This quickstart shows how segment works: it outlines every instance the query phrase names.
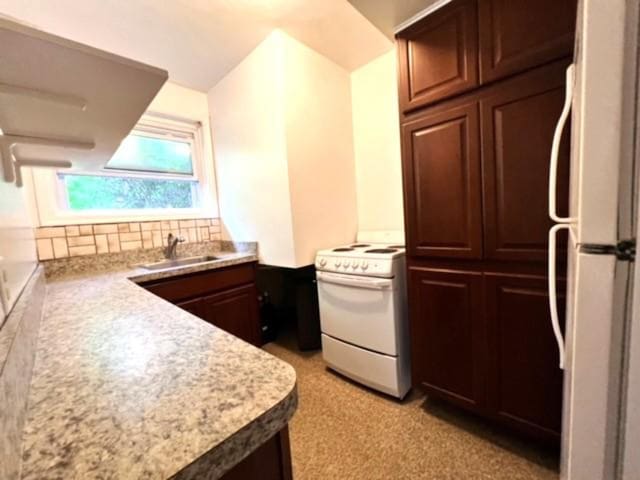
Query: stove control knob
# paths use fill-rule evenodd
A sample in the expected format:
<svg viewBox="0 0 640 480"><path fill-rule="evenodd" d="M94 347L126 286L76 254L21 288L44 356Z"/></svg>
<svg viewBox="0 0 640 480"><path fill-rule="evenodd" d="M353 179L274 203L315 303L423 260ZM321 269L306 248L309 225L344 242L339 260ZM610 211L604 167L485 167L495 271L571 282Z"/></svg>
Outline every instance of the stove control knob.
<svg viewBox="0 0 640 480"><path fill-rule="evenodd" d="M336 268L340 267L341 263L342 262L338 259L336 259L334 264Z"/></svg>
<svg viewBox="0 0 640 480"><path fill-rule="evenodd" d="M356 270L358 267L358 261L354 261L352 265L352 269Z"/></svg>
<svg viewBox="0 0 640 480"><path fill-rule="evenodd" d="M327 262L325 258L320 258L319 261L320 266L324 267L325 266Z"/></svg>
<svg viewBox="0 0 640 480"><path fill-rule="evenodd" d="M363 260L361 266L362 270L367 270L369 266L368 262L365 260Z"/></svg>
<svg viewBox="0 0 640 480"><path fill-rule="evenodd" d="M350 263L350 261L349 260L345 260L343 263L344 268L348 268L348 267Z"/></svg>

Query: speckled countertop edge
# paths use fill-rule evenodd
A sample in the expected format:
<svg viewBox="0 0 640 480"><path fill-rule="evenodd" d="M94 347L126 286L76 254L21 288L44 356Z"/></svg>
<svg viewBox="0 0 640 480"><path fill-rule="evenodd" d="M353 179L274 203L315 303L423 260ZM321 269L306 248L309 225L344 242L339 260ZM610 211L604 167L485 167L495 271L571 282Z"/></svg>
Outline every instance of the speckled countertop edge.
<svg viewBox="0 0 640 480"><path fill-rule="evenodd" d="M27 414L27 402L35 356L38 333L46 292L45 278L42 267L38 267L29 279L8 319L0 331L0 478L10 480L19 478L21 465L22 434Z"/></svg>
<svg viewBox="0 0 640 480"><path fill-rule="evenodd" d="M138 283L256 261L255 252L218 252L219 261L159 271L149 271L138 268L95 275L87 274L50 279L29 401L28 417L24 432L23 479L80 478L217 479L286 425L295 411L297 404L295 372L291 366L151 294L134 283Z"/></svg>
<svg viewBox="0 0 640 480"><path fill-rule="evenodd" d="M190 265L159 270L148 270L141 267L137 267L128 275L129 279L137 283L147 282L166 278L222 268L238 264L258 261L258 257L255 253L239 252L223 252L216 253L218 259L214 261Z"/></svg>

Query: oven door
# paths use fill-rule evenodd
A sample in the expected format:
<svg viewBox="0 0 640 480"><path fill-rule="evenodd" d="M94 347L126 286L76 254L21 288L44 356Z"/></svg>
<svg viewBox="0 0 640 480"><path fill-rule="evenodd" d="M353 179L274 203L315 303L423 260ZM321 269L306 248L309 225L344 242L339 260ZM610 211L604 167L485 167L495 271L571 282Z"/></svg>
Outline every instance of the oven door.
<svg viewBox="0 0 640 480"><path fill-rule="evenodd" d="M380 278L322 272L317 272L317 279L321 326L322 333L337 339L375 352L394 356L398 355L398 326L395 320L401 318L401 301L399 289L394 287L394 279Z"/></svg>

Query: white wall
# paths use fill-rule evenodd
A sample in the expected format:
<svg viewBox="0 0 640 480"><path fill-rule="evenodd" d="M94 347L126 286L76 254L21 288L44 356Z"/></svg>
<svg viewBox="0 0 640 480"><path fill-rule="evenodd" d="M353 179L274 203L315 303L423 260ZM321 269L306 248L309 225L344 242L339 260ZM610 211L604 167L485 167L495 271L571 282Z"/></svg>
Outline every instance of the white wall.
<svg viewBox="0 0 640 480"><path fill-rule="evenodd" d="M37 262L33 225L29 209L29 203L25 188L17 188L14 183L8 183L3 180L4 172L0 164L0 268L3 278L6 274L6 283L0 276L0 288L5 288L0 309L0 328L4 322L5 315L10 311L34 269Z"/></svg>
<svg viewBox="0 0 640 480"><path fill-rule="evenodd" d="M285 114L283 99L283 36L275 31L229 74L209 92L209 102L212 118L219 200L224 237L239 241L258 241L262 262L273 265L296 266L293 239L286 151Z"/></svg>
<svg viewBox="0 0 640 480"><path fill-rule="evenodd" d="M296 261L298 265L312 264L317 250L334 246L354 240L357 229L357 216L355 186L355 173L351 111L351 93L349 72L297 41L285 37L286 66L285 73L287 149Z"/></svg>
<svg viewBox="0 0 640 480"><path fill-rule="evenodd" d="M280 31L275 31L235 69L209 92L221 216L225 235L234 240L255 240L259 242L261 261L267 264L289 267L298 267L311 264L318 249L355 240L357 221L351 115L350 78L348 72Z"/></svg>
<svg viewBox="0 0 640 480"><path fill-rule="evenodd" d="M397 84L396 55L394 50L379 57L351 74L353 123L359 230L404 230L403 215L402 182Z"/></svg>

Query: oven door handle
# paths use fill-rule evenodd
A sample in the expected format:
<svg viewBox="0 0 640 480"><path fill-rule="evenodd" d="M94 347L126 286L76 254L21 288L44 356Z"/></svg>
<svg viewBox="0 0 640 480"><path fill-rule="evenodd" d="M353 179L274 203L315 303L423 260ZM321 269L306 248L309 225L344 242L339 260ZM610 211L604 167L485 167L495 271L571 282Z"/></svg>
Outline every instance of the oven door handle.
<svg viewBox="0 0 640 480"><path fill-rule="evenodd" d="M322 282L345 286L349 286L357 288L363 288L380 290L392 288L392 279L373 278L360 276L346 275L322 272L316 272L317 281Z"/></svg>

